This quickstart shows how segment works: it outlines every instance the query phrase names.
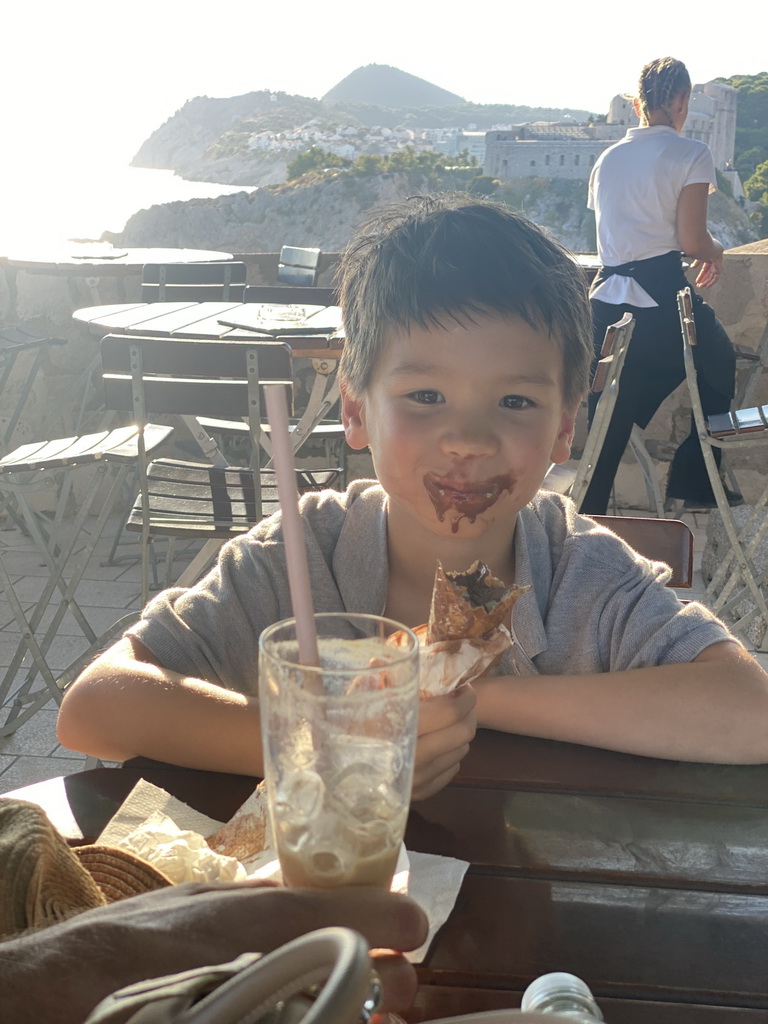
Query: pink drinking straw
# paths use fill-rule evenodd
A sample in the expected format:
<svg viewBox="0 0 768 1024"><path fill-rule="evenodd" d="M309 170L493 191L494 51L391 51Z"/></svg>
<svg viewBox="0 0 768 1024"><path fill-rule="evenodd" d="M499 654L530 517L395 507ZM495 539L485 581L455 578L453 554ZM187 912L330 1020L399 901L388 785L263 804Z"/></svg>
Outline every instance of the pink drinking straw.
<svg viewBox="0 0 768 1024"><path fill-rule="evenodd" d="M271 437L278 494L281 510L290 591L295 621L300 663L309 666L319 667L319 658L304 534L298 504L298 495L284 384L263 384L267 414L271 429Z"/></svg>

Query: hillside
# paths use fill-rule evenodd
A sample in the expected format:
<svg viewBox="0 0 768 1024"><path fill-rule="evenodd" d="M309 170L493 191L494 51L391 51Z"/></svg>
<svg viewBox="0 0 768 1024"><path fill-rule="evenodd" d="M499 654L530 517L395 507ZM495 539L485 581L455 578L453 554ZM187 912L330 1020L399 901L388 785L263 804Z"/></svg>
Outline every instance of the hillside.
<svg viewBox="0 0 768 1024"><path fill-rule="evenodd" d="M120 234L108 233L103 237L118 246L215 248L236 253L275 252L285 243L319 247L327 252L341 249L370 210L379 205L420 192L473 187L474 169L447 171L443 168L425 172L368 174L341 169L305 176L292 185L272 186L212 199L198 199L155 206L133 215ZM547 229L572 251L595 251L594 215L586 208L586 182L519 179L492 194ZM734 201L718 192L710 199L710 227L728 249L754 240L756 236L748 218Z"/></svg>
<svg viewBox="0 0 768 1024"><path fill-rule="evenodd" d="M329 104L344 103L364 104L392 108L403 108L441 106L457 106L465 102L462 98L411 74L390 66L373 64L356 69L325 94L322 101Z"/></svg>
<svg viewBox="0 0 768 1024"><path fill-rule="evenodd" d="M320 99L263 90L229 98L197 97L189 101L152 133L132 159L133 166L172 169L183 178L247 186L274 184L284 181L286 164L299 153L316 144L333 151L343 151L350 136L364 137L357 149L378 153L374 139L369 147L364 136L374 126L383 131L451 128L484 131L498 124L534 120L587 119L588 111L509 105L468 103L452 93L398 69L380 65L370 65L352 72Z"/></svg>

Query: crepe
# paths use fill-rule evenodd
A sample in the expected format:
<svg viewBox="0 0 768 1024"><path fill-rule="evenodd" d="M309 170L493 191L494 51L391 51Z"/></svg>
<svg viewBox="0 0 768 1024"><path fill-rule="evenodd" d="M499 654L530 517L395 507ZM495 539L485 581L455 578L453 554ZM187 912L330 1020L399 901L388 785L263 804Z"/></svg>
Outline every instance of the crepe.
<svg viewBox="0 0 768 1024"><path fill-rule="evenodd" d="M420 697L425 698L449 693L466 683L485 676L499 661L512 642L512 638L504 623L517 599L531 587L509 586L493 575L487 565L477 560L464 572L446 571L438 561L433 589L429 622L414 629L422 647L420 653Z"/></svg>
<svg viewBox="0 0 768 1024"><path fill-rule="evenodd" d="M268 846L268 812L266 790L264 782L260 782L247 801L243 804L234 817L216 832L206 837L207 845L218 854L235 858L243 864L262 852Z"/></svg>
<svg viewBox="0 0 768 1024"><path fill-rule="evenodd" d="M431 643L443 640L460 640L472 638L485 638L504 623L518 597L531 587L506 586L504 582L493 575L485 563L476 561L464 572L445 571L438 560L433 589L429 621L427 625L426 642Z"/></svg>

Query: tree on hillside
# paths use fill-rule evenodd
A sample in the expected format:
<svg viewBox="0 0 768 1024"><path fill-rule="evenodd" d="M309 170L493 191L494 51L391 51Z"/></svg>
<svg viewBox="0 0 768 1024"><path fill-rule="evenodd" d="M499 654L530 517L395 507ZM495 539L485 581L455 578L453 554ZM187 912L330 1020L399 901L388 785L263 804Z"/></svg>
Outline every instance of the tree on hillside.
<svg viewBox="0 0 768 1024"><path fill-rule="evenodd" d="M763 237L768 236L768 159L757 166L754 174L746 180L744 187L747 196L750 200L759 204L754 218L757 222L757 227Z"/></svg>
<svg viewBox="0 0 768 1024"><path fill-rule="evenodd" d="M753 76L739 75L716 80L732 86L738 90L737 119L734 163L743 182L755 172L758 165L768 159L768 71Z"/></svg>
<svg viewBox="0 0 768 1024"><path fill-rule="evenodd" d="M305 152L300 154L288 163L286 170L286 180L290 181L298 178L309 171L316 170L321 171L327 168L343 168L351 166L351 161L319 147L312 146Z"/></svg>

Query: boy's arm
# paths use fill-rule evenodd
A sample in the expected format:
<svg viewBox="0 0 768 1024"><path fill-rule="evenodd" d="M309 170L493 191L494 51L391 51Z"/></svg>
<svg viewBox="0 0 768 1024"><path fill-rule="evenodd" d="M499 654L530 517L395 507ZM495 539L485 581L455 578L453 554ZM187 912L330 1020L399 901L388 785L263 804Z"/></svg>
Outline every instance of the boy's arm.
<svg viewBox="0 0 768 1024"><path fill-rule="evenodd" d="M660 758L718 763L768 763L768 674L736 642L724 641L706 648L693 662L615 672L569 676L498 677L476 682L478 726Z"/></svg>
<svg viewBox="0 0 768 1024"><path fill-rule="evenodd" d="M57 725L59 741L70 749L83 751L105 760L123 761L138 755L191 768L259 776L264 775L258 703L255 699L200 679L185 676L161 667L149 649L135 638L125 637L90 665L64 694ZM458 693L421 703L413 798L422 799L444 787L457 771L475 731L475 694L466 686Z"/></svg>
<svg viewBox="0 0 768 1024"><path fill-rule="evenodd" d="M124 761L137 755L192 768L253 775L263 775L260 724L257 700L244 694L161 667L147 647L135 638L126 636L92 663L65 692L56 726L60 742L69 749L80 750L106 760Z"/></svg>

